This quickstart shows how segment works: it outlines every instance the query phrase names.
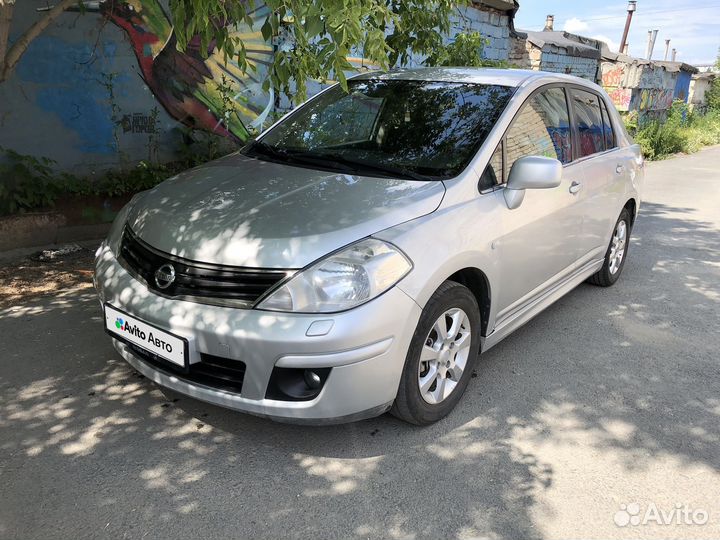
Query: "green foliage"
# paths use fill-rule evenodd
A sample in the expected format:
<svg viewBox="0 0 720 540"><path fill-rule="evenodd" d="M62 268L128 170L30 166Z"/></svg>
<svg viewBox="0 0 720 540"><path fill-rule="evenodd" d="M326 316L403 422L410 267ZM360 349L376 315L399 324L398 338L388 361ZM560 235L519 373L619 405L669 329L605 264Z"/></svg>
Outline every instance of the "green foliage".
<svg viewBox="0 0 720 540"><path fill-rule="evenodd" d="M20 154L13 150L0 148L0 215L52 208L58 199L93 196L110 197L139 192L153 187L164 180L180 172L218 158L236 149L231 141L219 136L183 127L178 134L180 140L179 151L175 160L165 164L157 164L157 130L150 134L148 144L149 159L130 166L108 171L96 177L55 172L56 162L51 159ZM159 111L155 107L151 113L154 123Z"/></svg>
<svg viewBox="0 0 720 540"><path fill-rule="evenodd" d="M0 147L0 152L5 156L0 162L0 176L3 180L0 184L0 214L14 213L20 209L52 205L56 196L55 184L56 178L52 169L54 162L46 158L36 158L32 156L22 155L14 151Z"/></svg>
<svg viewBox="0 0 720 540"><path fill-rule="evenodd" d="M383 69L405 64L415 55L425 56L437 53L445 47L443 36L450 32L450 16L457 7L467 4L467 0L397 0L390 2L382 0L318 0L311 2L296 0L265 0L269 13L260 30L266 40L283 40L291 43L292 47L278 47L269 71L270 78L265 82L266 90L271 86L298 102L303 101L307 93L306 80L313 79L323 82L335 77L346 89L345 72L353 69L347 58L354 55L359 55ZM245 45L240 37L232 35L229 30L233 23L242 22L251 25L252 21L249 15L256 7L254 2L228 2L224 0L169 0L179 48L184 49L195 36L200 36L200 51L207 51L208 45L214 40L226 59L234 59L243 72L253 71L255 67L247 60Z"/></svg>
<svg viewBox="0 0 720 540"><path fill-rule="evenodd" d="M643 123L639 122L637 113L633 112L624 117L626 128L640 146L646 159L651 160L657 160L664 159L676 153L693 153L708 145L720 144L720 111L711 111L704 115L696 114L689 109L687 104L681 101L675 101L664 121L654 120Z"/></svg>
<svg viewBox="0 0 720 540"><path fill-rule="evenodd" d="M720 111L720 75L712 81L710 88L706 91L705 96L707 107L709 111Z"/></svg>
<svg viewBox="0 0 720 540"><path fill-rule="evenodd" d="M62 198L97 196L110 197L139 192L153 187L167 178L219 155L209 152L206 146L200 151L196 146L191 159L189 154L182 156L180 160L164 165L153 164L147 161L141 161L133 167L120 170L109 171L98 178L87 177L55 172L53 168L55 162L47 158L23 155L11 150L0 148L0 177L3 181L0 185L0 215L4 215L51 208Z"/></svg>
<svg viewBox="0 0 720 540"><path fill-rule="evenodd" d="M710 88L705 93L706 102L709 111L720 111L720 74L712 81ZM720 50L719 50L715 66L720 71Z"/></svg>
<svg viewBox="0 0 720 540"><path fill-rule="evenodd" d="M458 34L450 44L435 51L426 59L426 64L432 66L467 66L480 67L484 65L487 61L482 58L483 49L489 43L488 39L484 37L478 32L464 32Z"/></svg>

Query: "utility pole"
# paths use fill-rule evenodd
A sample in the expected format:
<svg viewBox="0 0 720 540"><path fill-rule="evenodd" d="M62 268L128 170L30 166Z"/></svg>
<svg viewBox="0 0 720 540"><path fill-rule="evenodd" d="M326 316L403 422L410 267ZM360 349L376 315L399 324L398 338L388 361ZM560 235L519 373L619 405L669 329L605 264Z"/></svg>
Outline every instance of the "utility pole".
<svg viewBox="0 0 720 540"><path fill-rule="evenodd" d="M625 46L627 42L627 39L633 15L636 10L637 0L631 0L628 2L627 13L627 18L620 45L619 50L621 53L625 50Z"/></svg>
<svg viewBox="0 0 720 540"><path fill-rule="evenodd" d="M667 39L665 40L666 46L664 57L664 61L666 61L668 60L670 45L671 40L669 39Z"/></svg>

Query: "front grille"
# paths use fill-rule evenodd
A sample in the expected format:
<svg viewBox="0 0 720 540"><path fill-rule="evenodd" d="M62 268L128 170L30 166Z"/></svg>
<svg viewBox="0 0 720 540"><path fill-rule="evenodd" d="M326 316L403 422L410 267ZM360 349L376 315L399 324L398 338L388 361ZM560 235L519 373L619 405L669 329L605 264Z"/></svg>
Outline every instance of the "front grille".
<svg viewBox="0 0 720 540"><path fill-rule="evenodd" d="M246 365L241 361L200 353L200 362L190 365L187 371L161 359L149 352L134 345L129 344L134 353L145 363L156 369L172 375L183 381L237 394L241 393L246 369Z"/></svg>
<svg viewBox="0 0 720 540"><path fill-rule="evenodd" d="M287 270L236 267L203 263L171 255L152 248L139 239L127 226L123 233L119 256L120 262L130 271L144 280L148 288L164 296L187 299L216 304L249 307L272 287L288 276L291 271ZM174 281L165 288L159 288L154 275L163 266L171 263L175 273Z"/></svg>

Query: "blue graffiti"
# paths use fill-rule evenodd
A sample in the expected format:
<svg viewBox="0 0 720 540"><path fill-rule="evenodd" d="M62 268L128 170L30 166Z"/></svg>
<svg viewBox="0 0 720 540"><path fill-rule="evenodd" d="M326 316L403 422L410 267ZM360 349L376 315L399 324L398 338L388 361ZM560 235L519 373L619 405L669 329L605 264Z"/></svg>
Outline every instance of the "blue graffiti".
<svg viewBox="0 0 720 540"><path fill-rule="evenodd" d="M117 43L110 41L98 46L94 53L91 45L81 42L73 43L51 36L41 36L32 42L17 68L17 74L23 81L37 84L34 94L35 102L41 109L57 116L67 128L79 136L80 142L78 149L85 153L110 154L117 152L113 135L114 127L108 90L103 84L103 73L111 72L112 62L117 52ZM121 85L130 79L127 74L119 74L112 83Z"/></svg>

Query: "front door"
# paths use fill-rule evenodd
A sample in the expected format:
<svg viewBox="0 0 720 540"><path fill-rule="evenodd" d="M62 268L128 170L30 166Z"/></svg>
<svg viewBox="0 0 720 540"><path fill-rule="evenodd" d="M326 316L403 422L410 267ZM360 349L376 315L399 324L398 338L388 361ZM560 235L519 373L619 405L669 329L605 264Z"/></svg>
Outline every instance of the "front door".
<svg viewBox="0 0 720 540"><path fill-rule="evenodd" d="M506 209L503 214L503 235L498 242L501 272L497 293L498 308L497 323L519 311L537 296L572 272L580 254L582 226L582 216L575 193L575 187L582 184L582 165L572 163L572 137L565 88L554 86L534 94L523 107L506 134L504 141L505 161L504 172L505 180L515 161L523 156L544 156L559 159L564 165L562 183L556 188L527 190L522 204L514 210Z"/></svg>

